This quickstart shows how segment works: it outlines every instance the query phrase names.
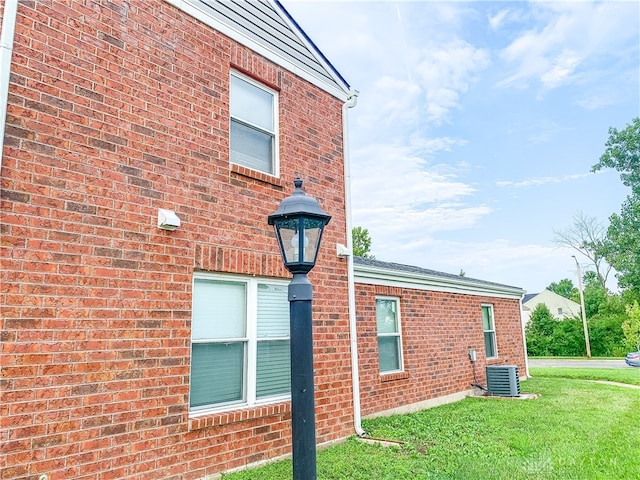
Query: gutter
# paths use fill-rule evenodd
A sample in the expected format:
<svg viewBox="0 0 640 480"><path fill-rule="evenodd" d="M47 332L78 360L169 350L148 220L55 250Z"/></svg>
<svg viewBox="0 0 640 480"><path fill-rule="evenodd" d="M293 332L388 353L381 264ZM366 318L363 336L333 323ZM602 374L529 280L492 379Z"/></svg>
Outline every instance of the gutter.
<svg viewBox="0 0 640 480"><path fill-rule="evenodd" d="M358 91L352 90L348 99L343 105L342 111L343 127L343 152L344 164L346 213L345 211L347 248L343 256L347 257L348 281L348 302L352 379L354 419L354 428L357 436L364 436L366 433L362 426L361 403L359 373L355 296L355 285L354 264L352 250L352 233L351 198L351 183L350 164L348 148L348 109L355 107L357 103Z"/></svg>
<svg viewBox="0 0 640 480"><path fill-rule="evenodd" d="M0 173L1 173L7 112L12 54L15 32L15 27L17 14L18 0L5 0L2 25L2 32L0 38Z"/></svg>
<svg viewBox="0 0 640 480"><path fill-rule="evenodd" d="M520 320L522 331L522 336L524 353L525 367L525 372L526 378L531 378L529 367L529 359L527 349L527 343L525 325L522 319L523 308L523 304L522 300L524 296L520 298Z"/></svg>

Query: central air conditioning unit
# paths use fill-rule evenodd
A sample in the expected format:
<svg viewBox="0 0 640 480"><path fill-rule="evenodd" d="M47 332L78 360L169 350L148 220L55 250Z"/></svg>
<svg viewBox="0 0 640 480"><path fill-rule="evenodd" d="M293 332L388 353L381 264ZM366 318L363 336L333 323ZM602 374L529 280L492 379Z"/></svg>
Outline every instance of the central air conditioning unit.
<svg viewBox="0 0 640 480"><path fill-rule="evenodd" d="M520 396L520 385L518 371L518 367L514 365L503 365L499 366L487 366L486 368L487 388L489 395L515 397Z"/></svg>

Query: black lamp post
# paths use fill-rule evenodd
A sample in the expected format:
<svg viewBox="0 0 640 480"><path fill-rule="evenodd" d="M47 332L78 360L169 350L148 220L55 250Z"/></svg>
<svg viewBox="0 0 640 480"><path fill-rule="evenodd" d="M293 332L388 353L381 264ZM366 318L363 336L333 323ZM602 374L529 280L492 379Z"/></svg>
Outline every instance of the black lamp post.
<svg viewBox="0 0 640 480"><path fill-rule="evenodd" d="M306 196L302 188L302 180L296 177L294 184L296 188L292 195L283 200L275 213L268 216L268 225L274 225L285 267L294 275L288 289L288 299L290 303L290 349L291 367L293 480L316 480L316 452L312 331L312 286L307 277L307 273L314 267L318 253L324 228L331 217L325 213L314 198Z"/></svg>

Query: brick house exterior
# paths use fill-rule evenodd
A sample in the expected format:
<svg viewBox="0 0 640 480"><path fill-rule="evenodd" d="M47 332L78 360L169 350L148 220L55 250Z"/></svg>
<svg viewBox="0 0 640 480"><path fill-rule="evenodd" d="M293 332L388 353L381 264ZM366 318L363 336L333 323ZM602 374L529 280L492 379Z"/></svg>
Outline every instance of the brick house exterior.
<svg viewBox="0 0 640 480"><path fill-rule="evenodd" d="M327 443L353 433L351 375L348 335L347 262L335 256L335 243L346 244L342 109L347 97L348 85L313 79L311 74L300 75L266 57L270 50L258 44L254 50L174 5L200 12L209 7L197 1L130 0L122 1L17 2L2 167L2 458L2 479L35 478L46 473L49 479L164 478L196 479L290 452L290 401L195 415L189 409L193 272L288 280L268 217L293 189L293 177L301 174L305 188L331 216L316 269L310 275L315 287L314 331L318 443ZM278 93L279 174L269 175L229 162L230 75L234 70ZM293 37L305 39L276 3L262 2L249 5L274 12ZM157 228L158 209L174 210L182 223L173 233ZM306 53L331 75L330 68L310 46Z"/></svg>
<svg viewBox="0 0 640 480"><path fill-rule="evenodd" d="M482 385L486 363L517 364L526 372L518 289L414 268L336 255L336 244L349 245L350 218L345 181L344 117L353 91L277 1L151 0L109 1L105 0L33 1L0 0L4 36L11 7L17 9L9 55L3 45L2 58L10 58L1 169L1 277L0 477L5 480L45 476L49 479L199 479L290 454L290 403L285 393L259 398L257 361L262 340L257 333L204 346L211 348L245 342L243 398L202 406L192 399L212 392L195 392L196 338L207 287L243 286L246 296L246 328L260 329L260 286L282 289L290 277L284 267L267 217L292 190L293 177L302 176L305 190L333 217L324 234L317 267L309 274L314 286L314 351L317 443L332 443L360 431L360 416L428 406L433 399L454 400L467 393L474 378L467 350L477 350L476 381ZM234 114L230 94L234 77L276 98L273 173L249 167L233 159ZM400 305L402 369L381 375L376 312L378 297ZM482 305L492 307L498 356L487 361L483 351ZM158 228L158 209L173 210L182 223L174 232Z"/></svg>
<svg viewBox="0 0 640 480"><path fill-rule="evenodd" d="M361 404L362 415L372 416L411 411L463 398L472 393L472 384L486 386L485 369L486 365L517 365L521 377L527 377L526 351L524 347L520 300L524 292L518 288L415 267L356 257L355 271ZM376 301L380 298L398 301L403 361L392 373L381 372L378 328L376 323ZM493 312L496 352L495 356L487 359L483 328L483 306ZM470 350L476 351L476 363L470 362Z"/></svg>

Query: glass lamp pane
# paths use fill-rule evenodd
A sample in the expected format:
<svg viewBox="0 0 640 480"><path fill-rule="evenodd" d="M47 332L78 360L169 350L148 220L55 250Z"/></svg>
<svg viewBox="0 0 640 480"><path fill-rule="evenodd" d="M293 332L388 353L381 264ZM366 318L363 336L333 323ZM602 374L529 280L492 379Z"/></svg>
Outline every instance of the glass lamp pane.
<svg viewBox="0 0 640 480"><path fill-rule="evenodd" d="M193 306L192 340L210 339L243 338L246 336L245 330L246 318L246 285L241 283L200 279L194 279Z"/></svg>
<svg viewBox="0 0 640 480"><path fill-rule="evenodd" d="M379 363L380 372L396 371L400 370L399 338L395 336L378 337Z"/></svg>
<svg viewBox="0 0 640 480"><path fill-rule="evenodd" d="M285 263L297 262L299 253L299 238L297 234L299 221L291 219L280 219L275 221L276 233L283 252Z"/></svg>
<svg viewBox="0 0 640 480"><path fill-rule="evenodd" d="M323 229L324 223L322 220L314 219L305 219L304 222L305 244L304 259L305 262L314 263L317 255Z"/></svg>

